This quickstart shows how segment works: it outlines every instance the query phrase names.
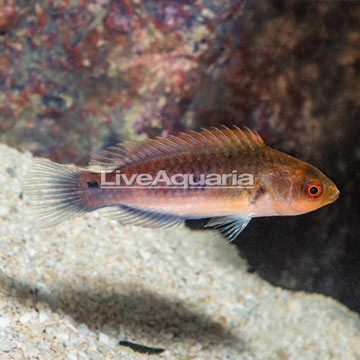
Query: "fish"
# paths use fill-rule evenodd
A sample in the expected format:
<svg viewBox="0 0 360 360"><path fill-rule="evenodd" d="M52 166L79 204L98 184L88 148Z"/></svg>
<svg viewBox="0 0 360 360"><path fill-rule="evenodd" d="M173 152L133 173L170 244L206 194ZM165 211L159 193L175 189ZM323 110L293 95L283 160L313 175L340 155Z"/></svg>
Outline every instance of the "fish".
<svg viewBox="0 0 360 360"><path fill-rule="evenodd" d="M333 181L312 165L266 145L259 134L247 128L241 129L235 126L231 129L224 126L220 128L203 129L199 132L194 131L137 142L126 142L111 146L92 156L89 165L84 168L59 164L46 159L35 159L25 180L24 191L34 208L37 223L45 227L55 225L65 220L97 210L102 214L117 220L124 225L132 225L151 228L168 228L177 226L189 219L209 219L205 226L217 228L230 242L243 231L252 218L270 216L287 216L304 214L318 209L335 201L339 195L339 190Z"/></svg>

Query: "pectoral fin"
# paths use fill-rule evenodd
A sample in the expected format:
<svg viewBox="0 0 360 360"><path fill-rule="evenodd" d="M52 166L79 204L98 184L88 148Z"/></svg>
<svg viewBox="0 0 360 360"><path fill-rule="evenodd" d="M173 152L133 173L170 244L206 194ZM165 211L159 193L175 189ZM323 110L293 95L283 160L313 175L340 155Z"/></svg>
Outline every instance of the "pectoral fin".
<svg viewBox="0 0 360 360"><path fill-rule="evenodd" d="M209 220L205 227L211 227L213 226L219 230L229 241L233 241L245 228L250 221L252 217L238 215L234 215L230 216L220 217L215 217Z"/></svg>

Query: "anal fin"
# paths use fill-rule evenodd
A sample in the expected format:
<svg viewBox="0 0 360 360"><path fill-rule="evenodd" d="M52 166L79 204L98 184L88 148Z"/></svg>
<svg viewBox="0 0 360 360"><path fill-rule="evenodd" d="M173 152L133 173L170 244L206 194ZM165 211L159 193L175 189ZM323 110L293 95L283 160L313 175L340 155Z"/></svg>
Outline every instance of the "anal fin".
<svg viewBox="0 0 360 360"><path fill-rule="evenodd" d="M105 207L100 211L106 216L112 218L119 221L124 225L132 225L147 228L169 228L178 226L186 219L174 215L163 213L150 211L142 209L135 208L127 205L121 204L122 205L117 205Z"/></svg>

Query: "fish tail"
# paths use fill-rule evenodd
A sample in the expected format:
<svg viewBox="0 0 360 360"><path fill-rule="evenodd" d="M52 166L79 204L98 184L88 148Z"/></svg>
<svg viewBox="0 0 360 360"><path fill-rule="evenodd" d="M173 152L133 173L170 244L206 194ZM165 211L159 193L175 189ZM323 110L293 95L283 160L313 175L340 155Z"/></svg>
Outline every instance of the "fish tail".
<svg viewBox="0 0 360 360"><path fill-rule="evenodd" d="M25 179L24 188L24 193L29 199L35 211L35 221L42 227L47 227L55 225L67 219L80 215L89 211L86 205L85 196L85 190L79 179L82 172L78 169L55 163L45 159L35 159Z"/></svg>

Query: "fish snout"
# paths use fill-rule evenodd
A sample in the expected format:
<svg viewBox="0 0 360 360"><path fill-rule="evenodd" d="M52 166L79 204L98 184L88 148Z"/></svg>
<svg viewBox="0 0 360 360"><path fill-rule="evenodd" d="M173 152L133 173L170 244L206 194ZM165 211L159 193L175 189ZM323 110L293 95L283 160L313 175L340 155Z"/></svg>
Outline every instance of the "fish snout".
<svg viewBox="0 0 360 360"><path fill-rule="evenodd" d="M338 188L337 188L335 184L333 184L329 189L328 195L330 202L333 202L337 200L339 196L340 192Z"/></svg>

